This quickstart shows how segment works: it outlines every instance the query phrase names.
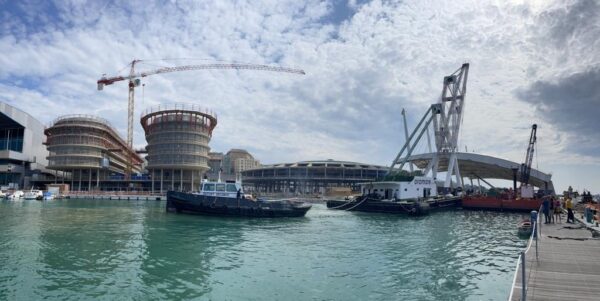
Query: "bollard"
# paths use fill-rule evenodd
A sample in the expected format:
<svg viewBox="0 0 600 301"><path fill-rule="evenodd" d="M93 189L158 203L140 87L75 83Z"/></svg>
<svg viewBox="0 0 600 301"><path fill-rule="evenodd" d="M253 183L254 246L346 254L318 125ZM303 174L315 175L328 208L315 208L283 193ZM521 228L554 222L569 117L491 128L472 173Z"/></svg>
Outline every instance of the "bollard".
<svg viewBox="0 0 600 301"><path fill-rule="evenodd" d="M526 280L526 270L525 272L526 267L525 252L523 251L522 250L521 255L522 263L521 261L522 271L522 296L521 300L524 301L526 301L527 290L526 285L527 285Z"/></svg>

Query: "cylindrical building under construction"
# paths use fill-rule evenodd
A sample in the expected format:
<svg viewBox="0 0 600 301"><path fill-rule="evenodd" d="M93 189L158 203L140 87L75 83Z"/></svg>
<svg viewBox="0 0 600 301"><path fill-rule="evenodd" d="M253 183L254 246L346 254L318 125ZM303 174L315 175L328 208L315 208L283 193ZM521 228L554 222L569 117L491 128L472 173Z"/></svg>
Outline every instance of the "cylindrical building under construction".
<svg viewBox="0 0 600 301"><path fill-rule="evenodd" d="M196 190L204 174L209 168L209 142L217 122L216 114L198 106L190 104L172 104L153 107L142 113L141 123L144 130L147 143L146 149L148 154L146 159L148 163L146 169L150 172L152 180L152 191L158 191L162 193L167 190L190 191Z"/></svg>
<svg viewBox="0 0 600 301"><path fill-rule="evenodd" d="M71 173L71 190L84 191L127 188L120 186L125 174L128 160L132 163L132 172L137 173L141 171L142 160L133 149L129 148L126 143L118 134L108 121L97 116L85 115L68 115L57 118L45 131L47 139L45 143L49 152L48 161L48 169ZM100 182L113 181L112 186L108 187L101 187Z"/></svg>

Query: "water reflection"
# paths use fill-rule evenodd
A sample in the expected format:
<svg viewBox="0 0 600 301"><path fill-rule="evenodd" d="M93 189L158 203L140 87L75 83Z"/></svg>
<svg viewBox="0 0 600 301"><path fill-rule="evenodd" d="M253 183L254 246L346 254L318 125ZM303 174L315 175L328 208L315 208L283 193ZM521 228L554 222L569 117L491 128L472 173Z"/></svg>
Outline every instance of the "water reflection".
<svg viewBox="0 0 600 301"><path fill-rule="evenodd" d="M94 200L64 200L54 202L0 203L0 299L41 299L47 297L55 299L231 299L342 300L449 299L456 300L505 298L509 289L515 259L525 242L517 239L514 228L521 215L455 210L436 213L421 218L327 210L324 205L315 205L305 218L272 219L217 218L164 213L164 203Z"/></svg>

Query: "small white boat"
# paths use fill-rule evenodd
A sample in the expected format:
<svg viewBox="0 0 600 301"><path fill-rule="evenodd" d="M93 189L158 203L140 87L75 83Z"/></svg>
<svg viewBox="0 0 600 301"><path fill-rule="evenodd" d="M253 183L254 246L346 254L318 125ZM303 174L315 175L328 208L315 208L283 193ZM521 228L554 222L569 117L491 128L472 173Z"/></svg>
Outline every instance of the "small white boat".
<svg viewBox="0 0 600 301"><path fill-rule="evenodd" d="M530 220L522 220L518 225L518 235L523 237L527 237L531 236L533 228L532 224Z"/></svg>
<svg viewBox="0 0 600 301"><path fill-rule="evenodd" d="M23 191L19 190L15 191L7 198L14 200L19 200L23 198L24 196L24 195Z"/></svg>
<svg viewBox="0 0 600 301"><path fill-rule="evenodd" d="M25 193L24 195L24 199L29 200L39 200L43 199L43 193L41 190L37 190L31 189L31 190Z"/></svg>

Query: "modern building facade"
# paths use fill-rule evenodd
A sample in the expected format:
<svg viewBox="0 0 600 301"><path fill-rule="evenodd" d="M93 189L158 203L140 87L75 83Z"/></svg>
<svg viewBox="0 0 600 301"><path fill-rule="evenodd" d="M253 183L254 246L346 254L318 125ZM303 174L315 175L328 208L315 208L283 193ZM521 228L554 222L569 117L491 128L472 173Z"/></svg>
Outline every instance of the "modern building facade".
<svg viewBox="0 0 600 301"><path fill-rule="evenodd" d="M71 190L78 191L107 190L117 190L123 188L131 188L124 180L129 160L132 162L131 173L136 174L141 172L142 159L125 142L107 120L92 115L68 115L57 118L44 132L47 138L46 143L48 151L48 168L56 171L67 172L71 175L70 180Z"/></svg>
<svg viewBox="0 0 600 301"><path fill-rule="evenodd" d="M218 180L220 171L220 179L223 181L234 181L241 178L241 173L246 170L260 167L260 161L255 159L249 152L243 149L231 149L226 154L214 152L209 153L210 160L209 161L210 170L206 174L208 179L213 180Z"/></svg>
<svg viewBox="0 0 600 301"><path fill-rule="evenodd" d="M47 169L48 162L46 158L48 156L48 152L43 144L44 138L44 128L43 124L25 112L5 103L0 102L0 185L5 187L18 188L29 188L36 180L53 180L54 178L52 171Z"/></svg>
<svg viewBox="0 0 600 301"><path fill-rule="evenodd" d="M197 189L205 172L209 170L209 144L213 131L217 124L216 114L198 106L190 104L172 104L150 108L142 114L141 123L144 130L147 143L146 150L147 169L152 180L151 190L163 192L168 190L189 191Z"/></svg>
<svg viewBox="0 0 600 301"><path fill-rule="evenodd" d="M248 191L260 193L319 194L325 193L327 189L339 187L348 187L355 191L360 190L357 184L382 179L387 173L389 167L354 162L340 161L330 160L319 161L304 161L293 163L285 163L269 165L264 165L258 168L241 171L244 188Z"/></svg>

